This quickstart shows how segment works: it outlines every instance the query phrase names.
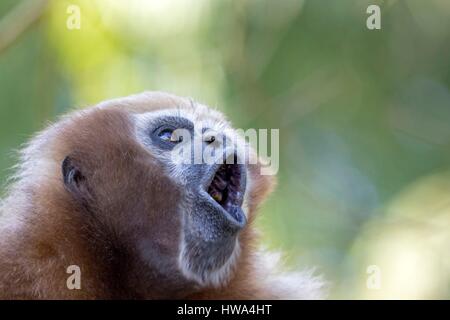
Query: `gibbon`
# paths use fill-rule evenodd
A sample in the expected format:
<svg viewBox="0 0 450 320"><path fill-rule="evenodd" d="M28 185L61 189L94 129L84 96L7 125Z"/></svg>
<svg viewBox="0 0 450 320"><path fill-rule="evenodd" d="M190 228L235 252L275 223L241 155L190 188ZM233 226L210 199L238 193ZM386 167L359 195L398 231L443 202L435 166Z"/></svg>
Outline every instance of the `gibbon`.
<svg viewBox="0 0 450 320"><path fill-rule="evenodd" d="M233 130L222 114L190 99L159 92L146 92L141 94L103 102L93 107L67 115L37 135L24 147L0 209L0 298L5 299L315 299L323 297L323 281L309 272L284 272L278 262L278 255L260 249L259 236L254 224L257 209L275 185L273 176L260 174L261 162L249 163L179 163L173 160L173 151L184 140L174 133L180 128L192 134L192 140L211 148L221 139L217 136L206 137L196 129L199 124L219 134L232 134ZM70 265L79 268L80 286L72 289L68 284ZM245 144L242 139L236 138L234 143ZM239 155L237 151L231 156L235 161Z"/></svg>

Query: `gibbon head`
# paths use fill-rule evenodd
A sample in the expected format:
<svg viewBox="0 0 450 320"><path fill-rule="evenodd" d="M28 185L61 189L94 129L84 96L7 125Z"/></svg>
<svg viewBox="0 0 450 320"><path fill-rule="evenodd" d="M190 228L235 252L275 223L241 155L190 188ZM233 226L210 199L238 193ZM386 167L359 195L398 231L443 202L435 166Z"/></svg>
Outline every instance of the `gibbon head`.
<svg viewBox="0 0 450 320"><path fill-rule="evenodd" d="M39 136L36 144L26 152L39 154L37 165L46 166L46 181L61 181L55 197L63 208L76 208L76 219L87 225L84 229L92 231L90 243L109 248L111 255L108 259L122 274L133 269L132 281L145 283L150 278L158 279L163 292L184 288L218 286L226 283L240 267L241 256L245 254L248 234L254 210L270 189L272 177L259 174L259 163L249 163L248 159L254 155L245 145L244 140L237 136L221 113L187 99L161 93L145 93L106 102L67 117ZM209 149L209 153L200 154L213 154L216 161L198 161L199 154L189 149L190 145ZM49 186L40 188L40 192L51 193L55 191ZM180 150L184 151L183 162L175 156Z"/></svg>

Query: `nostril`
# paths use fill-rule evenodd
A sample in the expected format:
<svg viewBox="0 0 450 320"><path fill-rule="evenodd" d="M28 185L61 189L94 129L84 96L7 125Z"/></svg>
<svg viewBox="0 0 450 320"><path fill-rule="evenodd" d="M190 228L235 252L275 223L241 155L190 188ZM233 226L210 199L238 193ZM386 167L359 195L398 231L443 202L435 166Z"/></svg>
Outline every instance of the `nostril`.
<svg viewBox="0 0 450 320"><path fill-rule="evenodd" d="M211 136L207 136L204 141L208 143L208 144L213 143L216 139L217 138L213 135L209 135Z"/></svg>

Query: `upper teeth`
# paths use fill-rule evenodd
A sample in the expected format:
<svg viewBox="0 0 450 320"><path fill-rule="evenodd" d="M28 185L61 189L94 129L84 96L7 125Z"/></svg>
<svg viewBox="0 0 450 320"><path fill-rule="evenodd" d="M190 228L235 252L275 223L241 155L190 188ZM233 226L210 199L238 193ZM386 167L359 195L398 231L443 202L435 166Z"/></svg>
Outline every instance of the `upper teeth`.
<svg viewBox="0 0 450 320"><path fill-rule="evenodd" d="M227 184L227 182L223 180L220 176L216 176L214 179L213 183L218 189L223 190L226 188Z"/></svg>

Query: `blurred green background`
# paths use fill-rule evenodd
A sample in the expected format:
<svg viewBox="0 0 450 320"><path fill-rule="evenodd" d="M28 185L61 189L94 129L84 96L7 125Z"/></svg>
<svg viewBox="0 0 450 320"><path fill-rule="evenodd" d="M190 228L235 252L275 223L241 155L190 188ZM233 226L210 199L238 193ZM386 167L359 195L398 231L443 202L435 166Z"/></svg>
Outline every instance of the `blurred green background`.
<svg viewBox="0 0 450 320"><path fill-rule="evenodd" d="M102 100L148 90L161 90L192 97L224 111L238 128L280 128L280 159L279 186L265 206L259 223L265 234L265 245L271 249L281 249L287 253L286 263L293 268L314 266L331 284L331 298L400 298L450 299L450 0L396 0L388 1L342 0L226 1L188 0L166 1L52 0L1 0L0 5L0 173L3 182L15 161L13 152L35 132L66 111L87 106ZM378 4L381 8L381 30L367 30L368 4ZM81 29L67 28L69 5L77 5L81 12ZM373 264L381 273L379 289L367 286Z"/></svg>

